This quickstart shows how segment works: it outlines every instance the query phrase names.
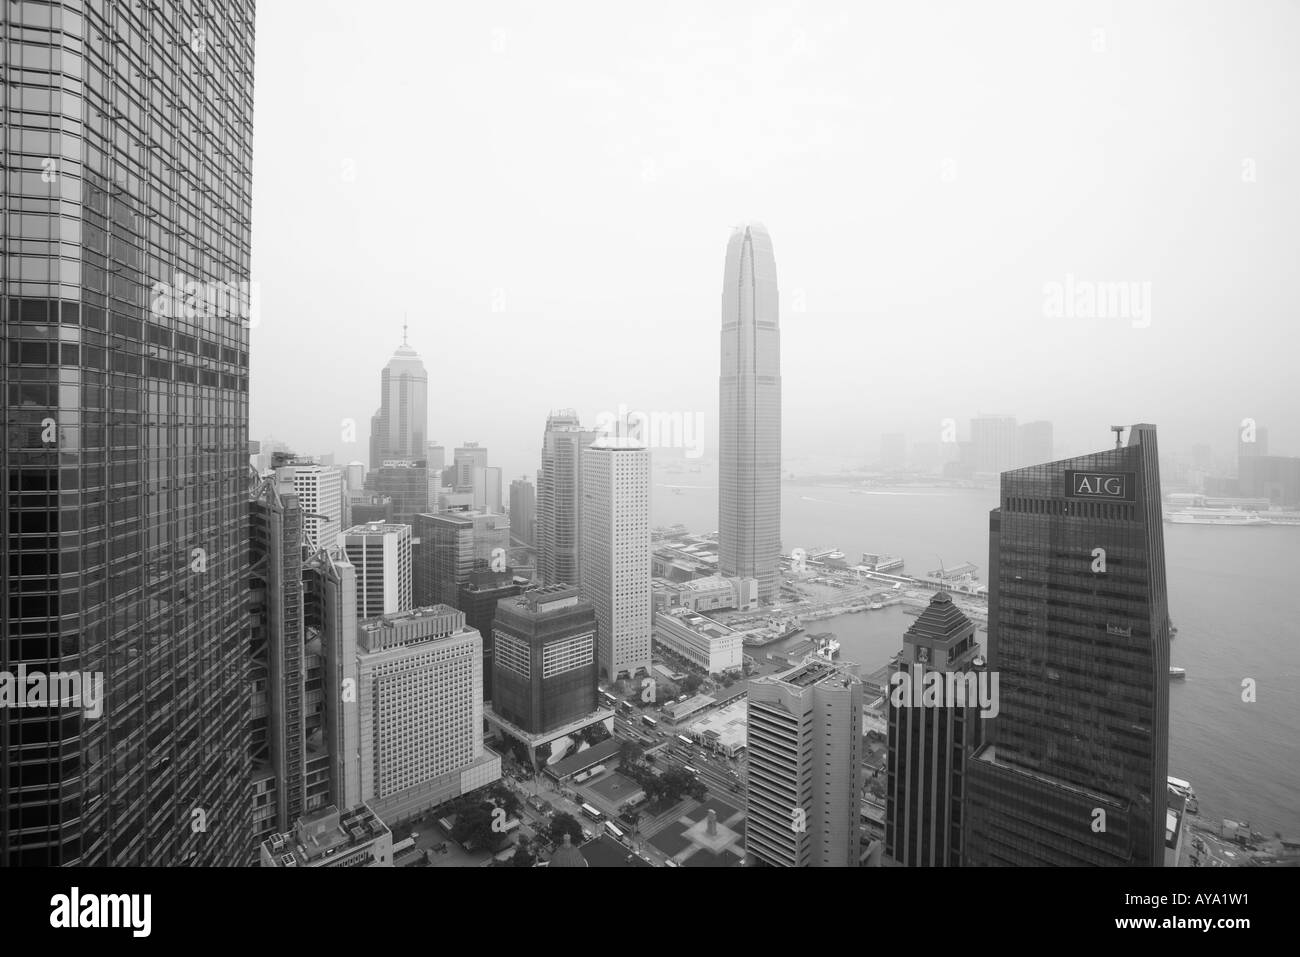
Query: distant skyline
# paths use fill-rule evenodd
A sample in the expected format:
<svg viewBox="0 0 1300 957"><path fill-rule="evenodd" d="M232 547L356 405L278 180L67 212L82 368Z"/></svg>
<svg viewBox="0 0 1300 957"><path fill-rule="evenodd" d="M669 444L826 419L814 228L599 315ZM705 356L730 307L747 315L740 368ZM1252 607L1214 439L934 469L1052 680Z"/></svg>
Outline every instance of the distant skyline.
<svg viewBox="0 0 1300 957"><path fill-rule="evenodd" d="M1289 122L1300 98L1299 8L1292 4L1119 7L927 4L828 12L735 4L700 9L678 2L640 12L637 31L616 30L614 13L592 3L549 12L523 5L409 8L398 30L355 4L280 1L260 9L252 253L262 316L252 335L252 437L273 434L304 450L364 460L378 372L401 341L403 320L429 372L429 438L449 446L479 440L508 478L535 472L547 412L575 407L588 427L618 406L702 416L706 455L716 455L717 263L734 225L759 219L781 242L784 459L841 452L846 463L877 453L882 432L905 432L909 445L985 411L1053 421L1058 456L1104 449L1110 438L1096 423L1144 421L1159 425L1166 455L1202 442L1228 453L1245 417L1268 427L1273 454L1300 454L1299 393L1287 348L1300 299L1291 274L1300 254L1300 132ZM1146 315L1053 319L1053 290L1130 282ZM341 441L343 419L356 421L355 444ZM417 123L403 103L422 103Z"/></svg>

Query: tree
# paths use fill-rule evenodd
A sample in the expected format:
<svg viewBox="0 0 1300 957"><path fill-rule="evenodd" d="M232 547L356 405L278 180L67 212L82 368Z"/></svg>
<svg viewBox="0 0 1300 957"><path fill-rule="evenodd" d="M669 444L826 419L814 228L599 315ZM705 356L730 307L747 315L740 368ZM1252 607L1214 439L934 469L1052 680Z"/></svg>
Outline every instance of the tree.
<svg viewBox="0 0 1300 957"><path fill-rule="evenodd" d="M508 866L515 867L532 867L535 862L535 856L530 847L528 839L521 837L517 844L515 854L508 860Z"/></svg>
<svg viewBox="0 0 1300 957"><path fill-rule="evenodd" d="M563 834L569 834L572 843L575 847L583 843L584 838L581 825L572 815L565 812L559 812L553 817L550 827L550 840L557 847L563 845Z"/></svg>
<svg viewBox="0 0 1300 957"><path fill-rule="evenodd" d="M473 803L460 811L452 831L452 838L466 847L482 847L493 849L498 845L503 835L493 829L494 813L497 809L490 802Z"/></svg>
<svg viewBox="0 0 1300 957"><path fill-rule="evenodd" d="M620 744L619 753L620 764L622 768L627 768L632 765L639 763L642 759L644 755L644 748L637 742L629 739L624 741Z"/></svg>
<svg viewBox="0 0 1300 957"><path fill-rule="evenodd" d="M680 685L682 692L688 694L694 694L699 688L702 683L702 679L694 674L686 674L681 681Z"/></svg>
<svg viewBox="0 0 1300 957"><path fill-rule="evenodd" d="M487 797L498 807L504 809L508 817L518 816L521 806L516 795L502 781L497 781L488 788Z"/></svg>

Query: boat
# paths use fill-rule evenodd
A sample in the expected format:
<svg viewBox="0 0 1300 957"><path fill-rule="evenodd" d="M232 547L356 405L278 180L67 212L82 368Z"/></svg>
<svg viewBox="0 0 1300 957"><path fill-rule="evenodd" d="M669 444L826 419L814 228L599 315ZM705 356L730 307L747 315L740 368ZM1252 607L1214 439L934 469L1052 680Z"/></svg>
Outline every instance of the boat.
<svg viewBox="0 0 1300 957"><path fill-rule="evenodd" d="M904 567L904 560L895 556L886 555L878 553L862 553L862 564L872 572L879 573L901 572Z"/></svg>
<svg viewBox="0 0 1300 957"><path fill-rule="evenodd" d="M1189 814L1198 814L1198 804L1196 794L1190 782L1169 775L1167 779L1168 789L1186 798L1186 809Z"/></svg>
<svg viewBox="0 0 1300 957"><path fill-rule="evenodd" d="M1184 680L1186 676L1186 669L1178 667L1170 666L1169 671L1169 678L1172 680Z"/></svg>
<svg viewBox="0 0 1300 957"><path fill-rule="evenodd" d="M871 610L878 610L883 609L884 605L880 602L873 602L869 605Z"/></svg>
<svg viewBox="0 0 1300 957"><path fill-rule="evenodd" d="M1167 523L1178 524L1245 526L1263 526L1272 524L1269 519L1261 517L1259 513L1246 511L1239 509L1185 508L1166 513L1164 517Z"/></svg>

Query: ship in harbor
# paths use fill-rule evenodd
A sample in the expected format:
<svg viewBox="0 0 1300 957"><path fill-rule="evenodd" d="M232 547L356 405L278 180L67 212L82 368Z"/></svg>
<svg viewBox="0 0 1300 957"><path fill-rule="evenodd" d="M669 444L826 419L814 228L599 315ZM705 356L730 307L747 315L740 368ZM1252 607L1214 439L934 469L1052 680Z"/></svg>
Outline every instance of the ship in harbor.
<svg viewBox="0 0 1300 957"><path fill-rule="evenodd" d="M1170 680L1184 680L1186 677L1186 669L1179 667L1170 666L1169 671L1169 676Z"/></svg>
<svg viewBox="0 0 1300 957"><path fill-rule="evenodd" d="M872 572L884 574L889 573L898 574L904 569L904 560L899 557L877 553L864 553L862 555L862 565Z"/></svg>
<svg viewBox="0 0 1300 957"><path fill-rule="evenodd" d="M743 645L750 647L761 647L787 638L802 631L803 627L801 621L798 616L790 615L773 615L768 617L765 624L747 631L743 632Z"/></svg>
<svg viewBox="0 0 1300 957"><path fill-rule="evenodd" d="M1242 526L1264 526L1272 524L1269 518L1263 517L1260 513L1234 509L1186 508L1165 513L1164 519L1167 523L1180 524Z"/></svg>

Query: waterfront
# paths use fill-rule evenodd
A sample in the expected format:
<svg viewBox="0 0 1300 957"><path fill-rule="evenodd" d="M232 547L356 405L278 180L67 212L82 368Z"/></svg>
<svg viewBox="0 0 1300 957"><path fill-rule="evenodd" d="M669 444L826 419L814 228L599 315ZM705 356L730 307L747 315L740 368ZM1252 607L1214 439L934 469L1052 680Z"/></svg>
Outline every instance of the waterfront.
<svg viewBox="0 0 1300 957"><path fill-rule="evenodd" d="M1188 670L1187 680L1170 686L1170 774L1190 780L1196 789L1203 819L1245 818L1261 833L1300 837L1300 762L1295 761L1300 731L1300 648L1289 607L1281 600L1300 565L1300 527L1248 528L1165 524L1169 611L1180 632L1172 644L1171 663ZM979 566L978 578L988 581L988 511L997 504L996 489L886 489L863 496L842 488L783 485L782 548L838 546L852 563L865 551L886 552L906 559L905 574L922 575L939 566L969 561ZM902 635L915 619L896 606L816 621L808 630L834 632L842 645L841 656L859 662L869 674L901 646ZM700 534L717 528L716 490L704 486L717 472L688 476L700 486L672 495L657 483L652 496L654 525L681 523ZM1258 683L1255 703L1242 702L1242 681L1250 677ZM755 650L760 654L782 648L788 641ZM656 473L655 483L676 479Z"/></svg>

